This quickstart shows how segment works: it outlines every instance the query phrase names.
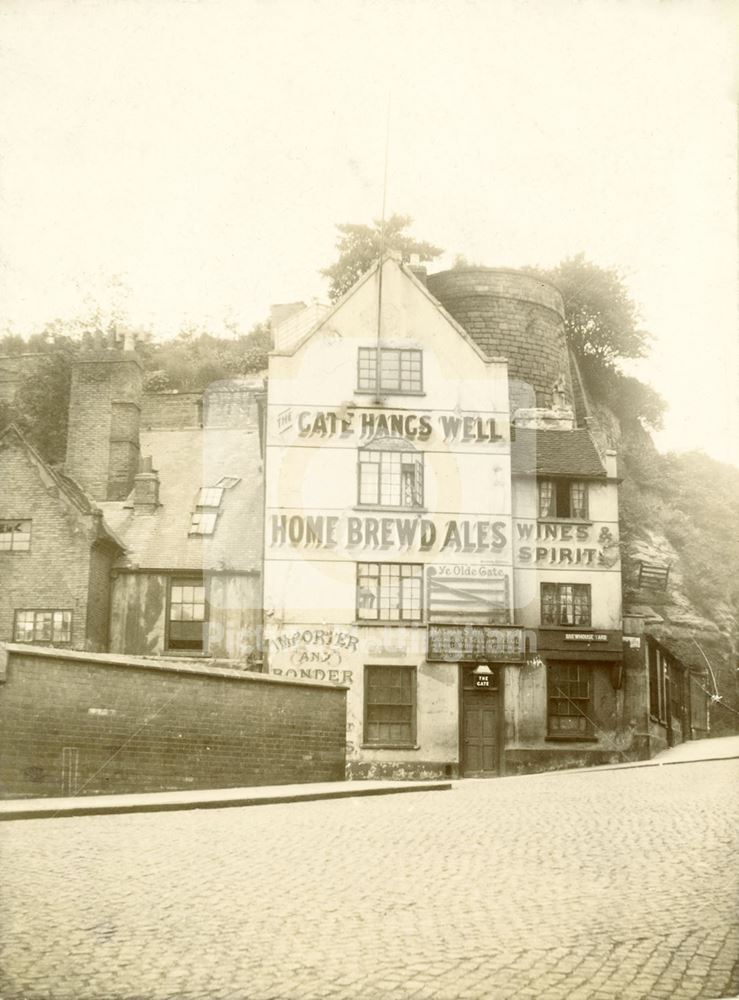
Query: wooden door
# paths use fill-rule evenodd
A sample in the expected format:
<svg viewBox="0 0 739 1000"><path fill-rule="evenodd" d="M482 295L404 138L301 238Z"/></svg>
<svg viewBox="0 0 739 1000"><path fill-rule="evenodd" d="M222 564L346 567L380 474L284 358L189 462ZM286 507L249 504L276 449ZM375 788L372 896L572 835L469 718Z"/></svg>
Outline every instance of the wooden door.
<svg viewBox="0 0 739 1000"><path fill-rule="evenodd" d="M461 772L464 777L484 777L497 775L499 771L499 672L495 667L487 688L478 688L473 671L477 664L462 664L461 672Z"/></svg>

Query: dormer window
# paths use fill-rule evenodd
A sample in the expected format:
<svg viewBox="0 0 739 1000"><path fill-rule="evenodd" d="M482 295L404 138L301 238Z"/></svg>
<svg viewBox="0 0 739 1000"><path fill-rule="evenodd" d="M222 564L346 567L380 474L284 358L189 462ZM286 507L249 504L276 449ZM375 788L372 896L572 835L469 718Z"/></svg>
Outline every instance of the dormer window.
<svg viewBox="0 0 739 1000"><path fill-rule="evenodd" d="M361 347L358 352L358 390L362 392L373 392L377 391L395 393L421 393L423 389L422 368L422 351L417 349L402 349L380 348L380 362L379 385L377 375L377 347Z"/></svg>
<svg viewBox="0 0 739 1000"><path fill-rule="evenodd" d="M542 519L552 518L573 519L585 519L589 518L588 495L588 486L586 481L554 478L556 479L538 479L538 517Z"/></svg>

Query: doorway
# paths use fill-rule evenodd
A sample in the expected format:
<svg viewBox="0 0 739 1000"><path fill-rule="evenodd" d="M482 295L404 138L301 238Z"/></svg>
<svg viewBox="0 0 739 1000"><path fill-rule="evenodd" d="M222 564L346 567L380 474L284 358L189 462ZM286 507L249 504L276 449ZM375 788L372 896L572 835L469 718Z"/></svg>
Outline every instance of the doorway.
<svg viewBox="0 0 739 1000"><path fill-rule="evenodd" d="M460 770L462 777L496 777L500 772L500 670L496 667L490 667L492 673L487 677L487 686L480 686L478 677L473 674L477 663L462 663L460 667Z"/></svg>

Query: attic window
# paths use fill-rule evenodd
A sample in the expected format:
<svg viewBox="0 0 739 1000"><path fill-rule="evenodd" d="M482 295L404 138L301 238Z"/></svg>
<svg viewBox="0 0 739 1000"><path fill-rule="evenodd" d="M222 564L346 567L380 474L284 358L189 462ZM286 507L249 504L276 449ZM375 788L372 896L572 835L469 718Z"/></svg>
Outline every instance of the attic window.
<svg viewBox="0 0 739 1000"><path fill-rule="evenodd" d="M196 502L196 508L193 512L189 531L189 535L210 535L214 533L224 489L221 485L214 487L203 487L199 490Z"/></svg>
<svg viewBox="0 0 739 1000"><path fill-rule="evenodd" d="M236 484L240 482L240 478L231 476L223 476L217 484L217 487L223 489L229 489L236 485Z"/></svg>
<svg viewBox="0 0 739 1000"><path fill-rule="evenodd" d="M216 511L202 511L198 510L193 514L189 534L210 535L214 533L218 512Z"/></svg>
<svg viewBox="0 0 739 1000"><path fill-rule="evenodd" d="M197 501L197 507L219 508L223 493L223 488L219 486L215 487L204 487L200 489Z"/></svg>

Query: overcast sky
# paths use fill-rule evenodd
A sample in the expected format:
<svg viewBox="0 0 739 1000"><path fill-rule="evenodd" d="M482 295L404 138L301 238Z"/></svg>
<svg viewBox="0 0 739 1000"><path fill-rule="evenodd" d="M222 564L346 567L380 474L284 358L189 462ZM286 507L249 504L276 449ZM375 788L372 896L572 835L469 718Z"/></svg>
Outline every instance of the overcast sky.
<svg viewBox="0 0 739 1000"><path fill-rule="evenodd" d="M247 328L266 317L271 303L326 296L318 270L334 259L335 222L367 222L380 215L387 104L391 94L388 210L411 214L416 234L445 248L444 266L459 254L490 266L551 265L581 250L598 265L620 268L654 338L652 358L638 372L667 396L671 411L658 441L663 448L702 448L718 458L739 462L737 291L736 4L704 0L571 3L567 0L314 0L221 2L0 0L0 331L33 332L49 320L80 315L90 297L167 337L187 321L204 323L217 333L229 317Z"/></svg>

